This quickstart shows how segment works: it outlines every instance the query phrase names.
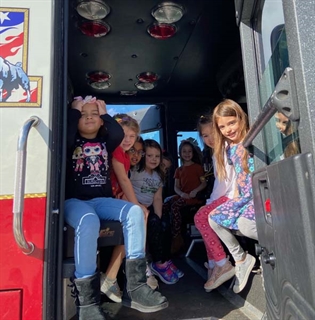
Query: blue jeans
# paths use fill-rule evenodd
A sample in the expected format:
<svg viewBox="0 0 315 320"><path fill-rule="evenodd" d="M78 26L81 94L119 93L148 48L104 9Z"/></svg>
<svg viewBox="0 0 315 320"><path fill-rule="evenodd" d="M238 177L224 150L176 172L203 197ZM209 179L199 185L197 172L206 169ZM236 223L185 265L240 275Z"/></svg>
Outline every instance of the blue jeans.
<svg viewBox="0 0 315 320"><path fill-rule="evenodd" d="M74 248L75 270L75 278L81 278L88 277L94 274L96 270L97 240L99 236L100 226L100 220L115 220L121 222L123 229L126 258L129 259L145 258L145 228L144 215L142 209L138 206L126 201L112 198L106 198L102 197L84 201L73 198L65 201L65 221L75 229L75 244Z"/></svg>

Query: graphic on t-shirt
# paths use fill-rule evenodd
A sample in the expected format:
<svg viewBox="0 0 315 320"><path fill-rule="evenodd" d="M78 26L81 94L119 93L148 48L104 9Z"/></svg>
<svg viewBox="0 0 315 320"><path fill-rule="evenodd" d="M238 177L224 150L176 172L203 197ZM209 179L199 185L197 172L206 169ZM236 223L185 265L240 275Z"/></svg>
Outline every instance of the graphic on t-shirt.
<svg viewBox="0 0 315 320"><path fill-rule="evenodd" d="M83 168L84 164L84 159L83 152L81 147L77 147L74 151L72 157L72 159L76 160L75 171L75 172L79 171L81 172Z"/></svg>
<svg viewBox="0 0 315 320"><path fill-rule="evenodd" d="M100 143L92 143L88 142L83 145L83 152L85 160L85 162L87 166L90 170L91 174L98 174L100 170L100 165L103 163L100 159L100 155L102 151Z"/></svg>
<svg viewBox="0 0 315 320"><path fill-rule="evenodd" d="M154 193L158 190L160 183L160 181L152 178L144 178L143 181L143 185L141 187L141 193Z"/></svg>
<svg viewBox="0 0 315 320"><path fill-rule="evenodd" d="M95 187L106 183L106 176L101 176L101 170L104 171L104 168L101 168L103 163L101 155L105 152L107 152L105 145L104 146L105 151L101 149L103 148L100 143L86 142L82 148L84 160L87 168L90 172L89 176L82 177L82 184L86 185L90 185ZM106 170L105 168L105 175L109 164L105 164Z"/></svg>

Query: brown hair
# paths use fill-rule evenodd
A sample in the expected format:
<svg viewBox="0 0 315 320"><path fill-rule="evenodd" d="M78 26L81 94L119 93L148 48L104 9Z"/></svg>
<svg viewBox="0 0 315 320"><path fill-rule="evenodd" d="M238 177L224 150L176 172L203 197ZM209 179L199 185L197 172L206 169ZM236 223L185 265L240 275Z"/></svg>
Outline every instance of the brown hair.
<svg viewBox="0 0 315 320"><path fill-rule="evenodd" d="M117 113L119 114L115 114L113 117L121 126L125 126L129 128L134 131L138 136L140 132L140 127L137 121L138 120L136 120L128 115L123 113Z"/></svg>

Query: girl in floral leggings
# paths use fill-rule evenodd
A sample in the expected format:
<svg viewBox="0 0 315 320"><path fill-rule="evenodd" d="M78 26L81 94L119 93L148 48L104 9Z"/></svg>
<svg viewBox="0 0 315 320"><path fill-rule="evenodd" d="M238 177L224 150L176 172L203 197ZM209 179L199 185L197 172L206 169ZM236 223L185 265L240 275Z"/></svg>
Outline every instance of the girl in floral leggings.
<svg viewBox="0 0 315 320"><path fill-rule="evenodd" d="M220 181L215 179L213 190L209 199L207 200L206 205L200 208L194 217L195 225L203 237L208 257L208 262L204 264L208 270L208 280L204 286L206 292L209 292L222 284L234 276L235 272L234 268L228 259L220 240L209 224L209 213L217 207L233 197L234 193L235 179L235 174L234 167L230 165L226 161L226 169L227 175L226 179ZM197 127L199 134L203 140L204 144L211 148L214 148L213 130L212 119L210 115L200 117ZM213 160L214 174L216 175L214 158Z"/></svg>

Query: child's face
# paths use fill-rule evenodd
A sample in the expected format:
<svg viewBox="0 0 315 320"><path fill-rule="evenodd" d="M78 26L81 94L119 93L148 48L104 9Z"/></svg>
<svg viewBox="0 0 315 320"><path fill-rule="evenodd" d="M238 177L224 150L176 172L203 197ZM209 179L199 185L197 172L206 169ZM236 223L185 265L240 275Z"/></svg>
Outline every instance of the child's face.
<svg viewBox="0 0 315 320"><path fill-rule="evenodd" d="M188 161L190 161L193 157L193 151L191 146L189 145L183 145L182 150L181 148L181 153L180 155L183 160L187 162Z"/></svg>
<svg viewBox="0 0 315 320"><path fill-rule="evenodd" d="M225 117L219 117L217 120L217 125L223 136L232 142L236 144L240 142L241 142L241 132L240 121L237 117L233 116L227 116Z"/></svg>
<svg viewBox="0 0 315 320"><path fill-rule="evenodd" d="M163 158L162 161L162 168L165 174L167 173L172 164L171 161L165 158Z"/></svg>
<svg viewBox="0 0 315 320"><path fill-rule="evenodd" d="M79 119L78 126L78 130L81 136L88 138L95 138L100 128L103 124L103 121L100 117L98 106L94 103L88 103L83 105L81 113L81 118Z"/></svg>
<svg viewBox="0 0 315 320"><path fill-rule="evenodd" d="M133 166L137 165L140 161L144 154L143 147L142 143L138 142L135 142L135 143L132 148L131 147L128 151L128 153L130 160L131 166Z"/></svg>
<svg viewBox="0 0 315 320"><path fill-rule="evenodd" d="M130 128L126 126L123 126L124 134L124 138L121 143L120 145L124 151L128 151L134 144L137 138L137 134Z"/></svg>
<svg viewBox="0 0 315 320"><path fill-rule="evenodd" d="M281 133L285 133L285 132L287 128L289 123L289 119L281 113L279 112L278 111L275 115L276 122L276 126Z"/></svg>
<svg viewBox="0 0 315 320"><path fill-rule="evenodd" d="M160 150L155 148L149 147L146 148L145 161L145 165L146 169L153 170L157 168L160 164L161 158Z"/></svg>
<svg viewBox="0 0 315 320"><path fill-rule="evenodd" d="M208 147L213 148L214 148L214 132L212 124L205 124L207 125L203 125L201 129L201 136L203 140L203 141Z"/></svg>

